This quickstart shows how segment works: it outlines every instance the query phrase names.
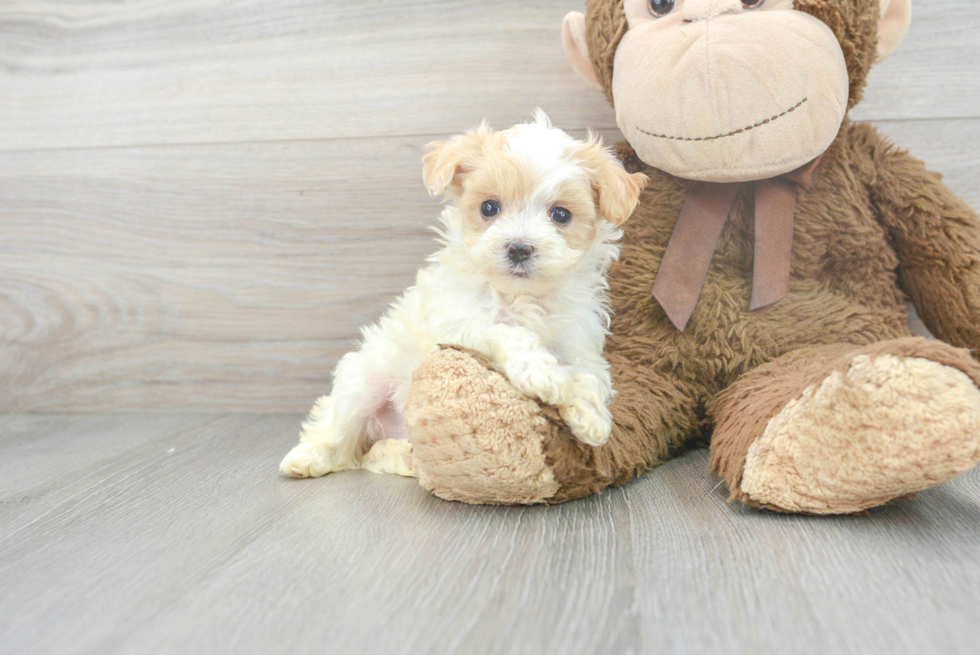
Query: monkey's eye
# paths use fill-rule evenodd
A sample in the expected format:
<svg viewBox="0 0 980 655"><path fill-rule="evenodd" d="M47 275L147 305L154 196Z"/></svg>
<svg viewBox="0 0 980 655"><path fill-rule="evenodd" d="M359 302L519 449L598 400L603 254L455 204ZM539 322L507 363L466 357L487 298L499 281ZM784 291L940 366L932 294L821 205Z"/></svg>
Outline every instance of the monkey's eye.
<svg viewBox="0 0 980 655"><path fill-rule="evenodd" d="M743 6L747 9L753 9L761 7L764 4L765 0L742 0Z"/></svg>
<svg viewBox="0 0 980 655"><path fill-rule="evenodd" d="M498 202L494 200L488 200L482 203L480 210L483 217L488 219L500 214L500 206Z"/></svg>
<svg viewBox="0 0 980 655"><path fill-rule="evenodd" d="M673 10L676 4L675 0L649 0L650 10L654 16L661 17L670 14Z"/></svg>
<svg viewBox="0 0 980 655"><path fill-rule="evenodd" d="M550 217L556 223L560 225L566 225L571 221L572 215L568 209L561 207L556 207L551 210Z"/></svg>

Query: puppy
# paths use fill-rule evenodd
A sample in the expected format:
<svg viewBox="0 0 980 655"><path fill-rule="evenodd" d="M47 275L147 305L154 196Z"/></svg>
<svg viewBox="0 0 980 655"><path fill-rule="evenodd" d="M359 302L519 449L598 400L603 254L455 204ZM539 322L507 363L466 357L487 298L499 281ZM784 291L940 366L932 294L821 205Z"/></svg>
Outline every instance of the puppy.
<svg viewBox="0 0 980 655"><path fill-rule="evenodd" d="M582 142L553 127L540 109L532 122L498 132L483 126L443 143L428 144L422 175L429 193L447 199L438 233L442 247L418 273L415 285L402 294L375 325L364 328L361 348L342 357L334 372L332 394L319 399L303 427L300 442L283 460L279 469L289 477L316 477L351 467L413 476L411 450L402 416L414 370L441 344L455 344L487 355L518 391L557 407L574 436L586 444L601 445L609 439L612 422L608 406L613 392L609 367L602 355L609 320L604 272L619 255L620 226L629 218L648 179L642 174L628 174L595 135Z"/></svg>

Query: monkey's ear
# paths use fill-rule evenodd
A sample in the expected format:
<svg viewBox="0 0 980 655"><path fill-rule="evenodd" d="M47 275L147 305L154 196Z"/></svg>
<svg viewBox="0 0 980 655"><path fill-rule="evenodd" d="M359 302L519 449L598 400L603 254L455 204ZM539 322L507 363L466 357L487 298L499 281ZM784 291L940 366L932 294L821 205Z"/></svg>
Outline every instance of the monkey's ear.
<svg viewBox="0 0 980 655"><path fill-rule="evenodd" d="M881 12L878 29L878 42L877 61L879 62L885 59L893 53L902 41L909 28L911 21L911 0L880 0Z"/></svg>
<svg viewBox="0 0 980 655"><path fill-rule="evenodd" d="M562 29L562 43L566 54L575 71L594 89L601 92L602 88L591 62L588 51L585 15L579 12L569 12L564 19Z"/></svg>

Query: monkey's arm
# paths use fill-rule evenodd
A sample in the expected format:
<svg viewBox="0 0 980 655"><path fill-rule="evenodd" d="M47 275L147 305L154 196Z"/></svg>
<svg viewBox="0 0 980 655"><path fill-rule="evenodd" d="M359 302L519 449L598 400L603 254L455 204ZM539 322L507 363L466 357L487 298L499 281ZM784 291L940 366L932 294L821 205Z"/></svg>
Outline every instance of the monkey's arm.
<svg viewBox="0 0 980 655"><path fill-rule="evenodd" d="M863 135L867 152L871 155L872 199L900 260L899 272L902 286L911 299L924 323L935 336L955 346L973 349L975 357L980 358L980 221L976 213L942 183L940 175L926 170L922 163L885 140L869 126Z"/></svg>

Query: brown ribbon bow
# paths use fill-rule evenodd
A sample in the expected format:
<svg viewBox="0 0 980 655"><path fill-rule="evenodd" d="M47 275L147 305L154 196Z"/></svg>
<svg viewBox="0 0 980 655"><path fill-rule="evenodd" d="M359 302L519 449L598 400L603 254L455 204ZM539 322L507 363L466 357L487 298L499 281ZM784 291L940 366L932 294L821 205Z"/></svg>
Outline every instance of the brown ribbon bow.
<svg viewBox="0 0 980 655"><path fill-rule="evenodd" d="M659 302L674 325L682 332L693 313L701 292L714 252L741 183L715 183L701 182L695 184L688 193L664 255L653 289L653 295ZM812 184L822 156L804 166L784 175L755 183L755 237L751 307L755 310L775 303L788 295L795 207L798 187Z"/></svg>

